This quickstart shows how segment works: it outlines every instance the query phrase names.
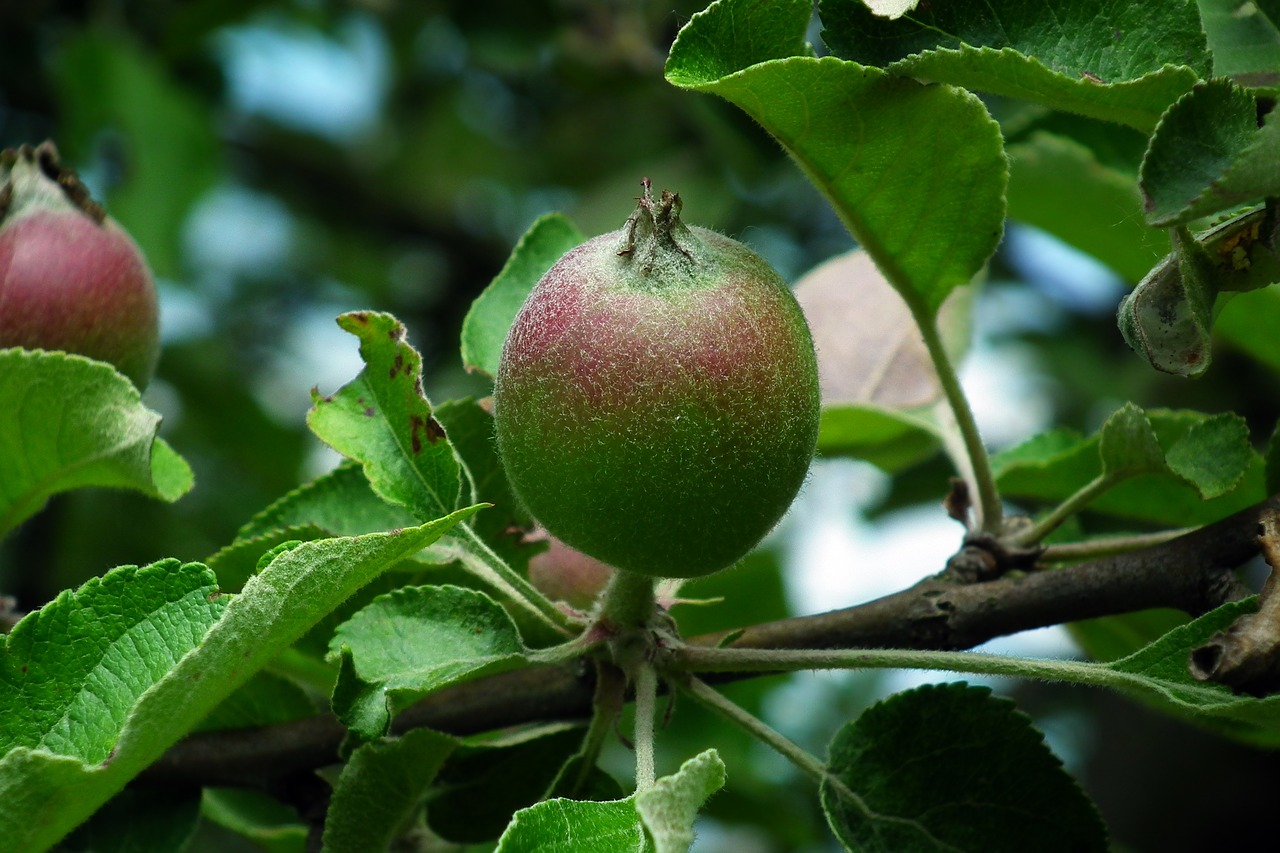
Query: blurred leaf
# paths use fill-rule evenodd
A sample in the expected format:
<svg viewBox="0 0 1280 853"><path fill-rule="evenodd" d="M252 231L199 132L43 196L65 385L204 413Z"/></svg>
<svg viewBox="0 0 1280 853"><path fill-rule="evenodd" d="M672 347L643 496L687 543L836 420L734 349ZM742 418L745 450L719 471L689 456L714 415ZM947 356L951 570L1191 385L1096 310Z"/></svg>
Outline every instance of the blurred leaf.
<svg viewBox="0 0 1280 853"><path fill-rule="evenodd" d="M268 853L306 853L307 830L294 810L260 792L236 788L204 788L201 813L206 820L245 837Z"/></svg>
<svg viewBox="0 0 1280 853"><path fill-rule="evenodd" d="M867 460L888 473L895 473L924 461L941 449L942 443L937 426L925 418L904 412L896 412L871 406L835 405L822 409L817 452L825 456L844 456Z"/></svg>
<svg viewBox="0 0 1280 853"><path fill-rule="evenodd" d="M144 406L135 385L109 365L71 354L16 349L0 349L0 400L8 401L0 415L0 537L34 514L56 493L89 486L128 488L172 503L192 488L191 468L156 435L161 417Z"/></svg>
<svg viewBox="0 0 1280 853"><path fill-rule="evenodd" d="M1159 410L1144 413L1130 404L1112 416L1099 434L1084 440L1066 431L1051 431L992 458L997 481L1003 496L1062 501L1108 471L1128 477L1090 504L1090 510L1172 526L1188 526L1210 522L1263 499L1263 462L1249 443L1248 430L1242 419L1232 413L1212 416L1196 412ZM1150 428L1156 444L1151 445L1144 429Z"/></svg>
<svg viewBox="0 0 1280 853"><path fill-rule="evenodd" d="M1120 4L1089 0L1066 5L1015 0L962 0L925 4L893 21L877 17L858 0L822 0L823 39L836 55L895 73L1038 102L1055 109L1123 123L1148 132L1168 105L1210 71L1205 39L1195 4L1186 0L1149 0Z"/></svg>
<svg viewBox="0 0 1280 853"><path fill-rule="evenodd" d="M359 376L330 396L313 393L313 405L306 422L318 436L337 451L361 463L373 489L383 499L407 509L420 520L440 517L458 507L463 485L459 463L441 425L435 418L421 385L421 357L405 340L405 327L391 315L372 312L355 312L339 316L338 324L361 340L360 352L366 366Z"/></svg>
<svg viewBox="0 0 1280 853"><path fill-rule="evenodd" d="M292 681L267 671L257 673L216 706L192 731L208 731L251 728L289 722L313 716L319 711L305 691Z"/></svg>
<svg viewBox="0 0 1280 853"><path fill-rule="evenodd" d="M1280 155L1280 118L1274 110L1262 115L1254 93L1222 78L1199 84L1169 108L1152 137L1140 171L1140 180L1148 222L1159 227L1182 224L1269 196L1280 195L1280 173L1274 166Z"/></svg>
<svg viewBox="0 0 1280 853"><path fill-rule="evenodd" d="M153 788L125 789L114 797L58 846L59 853L169 853L183 853L196 830L200 812L200 790L195 787Z"/></svg>
<svg viewBox="0 0 1280 853"><path fill-rule="evenodd" d="M333 853L362 853L390 848L409 822L420 813L422 803L440 768L455 746L454 738L426 729L416 729L396 738L380 739L357 748L344 767L336 785L327 812L322 842L324 850Z"/></svg>
<svg viewBox="0 0 1280 853"><path fill-rule="evenodd" d="M585 237L563 214L551 213L539 217L522 237L498 275L472 304L463 324L461 341L463 364L469 369L495 378L507 332L529 293L542 277L561 256L585 241Z"/></svg>
<svg viewBox="0 0 1280 853"><path fill-rule="evenodd" d="M12 839L17 849L43 850L94 812L224 699L323 616L394 563L415 552L477 509L472 506L439 520L397 532L301 543L282 551L233 598L214 595L213 574L197 563L176 571L174 560L144 569L120 568L26 617L4 640L0 677L11 689L0 691L0 702L22 703L0 715L6 753L0 760L0 838ZM78 674L84 689L71 698L50 686L36 690L40 676L75 683ZM36 643L52 631L58 642ZM108 642L126 635L129 642Z"/></svg>
<svg viewBox="0 0 1280 853"><path fill-rule="evenodd" d="M342 661L332 707L342 723L366 741L384 735L395 715L425 695L453 683L480 675L517 667L524 662L526 652L514 623L502 607L483 593L450 585L401 588L374 600L336 630L330 645L331 656Z"/></svg>
<svg viewBox="0 0 1280 853"><path fill-rule="evenodd" d="M782 143L809 179L825 194L851 233L918 317L931 318L952 289L969 282L986 263L1002 235L1007 168L999 128L973 94L947 86L928 86L829 57L816 60L804 39L812 9L808 0L761 4L739 0L720 0L690 20L673 43L666 67L666 80L681 88L718 95L738 105ZM947 127L946 135L933 132L936 127Z"/></svg>
<svg viewBox="0 0 1280 853"><path fill-rule="evenodd" d="M1275 87L1280 83L1280 10L1273 4L1246 2L1242 0L1198 0L1201 18L1213 57L1214 75L1218 77L1230 77L1239 85L1257 87Z"/></svg>
<svg viewBox="0 0 1280 853"><path fill-rule="evenodd" d="M64 138L57 140L70 161L88 156L91 146L101 141L105 130L114 143L124 142L123 149L110 152L123 158L117 166L124 180L106 190L106 205L113 216L120 221L142 248L155 275L172 279L181 276L182 231L187 212L201 195L217 181L221 151L208 108L168 76L168 71L123 33L85 30L64 42L55 59L54 74L59 88Z"/></svg>
<svg viewBox="0 0 1280 853"><path fill-rule="evenodd" d="M1039 228L1098 259L1130 282L1141 280L1168 251L1168 235L1146 225L1142 217L1142 202L1135 174L1124 173L1101 163L1090 149L1074 140L1040 130L1007 148L1012 163L1008 197L1010 217Z"/></svg>
<svg viewBox="0 0 1280 853"><path fill-rule="evenodd" d="M1107 834L1096 808L1045 745L1042 736L1009 700L992 697L990 689L957 683L922 687L885 699L842 728L832 741L828 766L832 775L821 784L822 803L834 832L848 850L864 853L925 853L1055 851L1108 851Z"/></svg>
<svg viewBox="0 0 1280 853"><path fill-rule="evenodd" d="M458 843L475 843L498 839L517 810L530 806L544 798L566 763L572 759L582 744L585 728L580 725L555 724L493 738L476 740L461 744L445 766L427 807L427 820L431 829L447 840Z"/></svg>

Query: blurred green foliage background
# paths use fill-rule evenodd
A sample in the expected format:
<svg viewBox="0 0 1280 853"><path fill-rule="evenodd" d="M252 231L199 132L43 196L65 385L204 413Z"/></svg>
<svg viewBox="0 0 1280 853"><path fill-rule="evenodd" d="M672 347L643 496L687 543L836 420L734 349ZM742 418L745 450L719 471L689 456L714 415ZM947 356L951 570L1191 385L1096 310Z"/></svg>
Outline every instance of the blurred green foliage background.
<svg viewBox="0 0 1280 853"><path fill-rule="evenodd" d="M174 508L107 492L63 496L6 547L24 562L22 599L30 604L116 564L149 561L160 554L200 560L224 544L251 513L332 462L303 427L311 386L332 390L359 370L354 341L334 326L334 315L357 307L391 311L405 322L426 363L429 395L438 401L488 390L463 372L456 348L461 318L532 219L549 210L563 210L589 235L621 226L645 176L683 193L688 219L741 236L792 276L851 243L825 205L763 134L728 105L680 94L660 80L667 45L700 3L550 1L529 3L152 1L148 2L33 2L0 5L0 147L54 138L63 156L142 246L160 282L165 349L148 403L165 415L164 435L193 463L199 486Z"/></svg>
<svg viewBox="0 0 1280 853"><path fill-rule="evenodd" d="M683 195L686 219L743 239L792 279L853 244L828 207L772 140L726 102L682 93L662 82L662 65L674 34L705 0L471 0L0 0L0 148L52 138L98 197L141 244L160 282L165 351L145 401L165 416L163 434L196 470L197 488L173 507L123 493L92 490L63 495L0 546L0 588L29 608L115 565L173 557L199 561L219 549L254 512L335 461L303 425L312 386L330 392L359 371L356 343L332 322L336 314L361 307L389 311L404 321L424 358L427 392L436 402L488 390L462 370L457 347L461 318L537 214L561 209L588 235L620 227L644 176ZM1156 375L1126 351L1113 322L1122 279L1097 269L1083 291L1034 233L1012 231L977 310L988 356L1013 367L990 382L1019 381L1011 407L1035 408L1043 420L1089 431L1120 401L1240 412L1265 436L1280 416L1280 384L1274 371L1226 350L1215 353L1214 380L1194 384ZM1187 802L1199 780L1229 771L1239 782L1221 801L1247 813L1248 780L1275 780L1276 762L1149 715L1120 700L1029 686L1020 696L1098 799L1117 834L1136 850L1209 849L1182 817L1165 832L1153 823L1170 802ZM725 755L733 784L711 804L718 828L705 829L706 850L820 850L831 844L810 791L785 764L757 744L727 735L695 709L682 707L666 742L673 756L686 756L712 739ZM814 750L882 688L874 676L793 683L767 679L734 687L734 696L777 720ZM690 617L689 633L780 617L789 611L775 555L766 553L690 594L726 594L731 606ZM949 471L937 461L912 470L883 489L875 512L941 499ZM1099 125L1122 165L1136 167L1142 141ZM1158 770L1173 741L1187 762L1202 754L1201 772Z"/></svg>

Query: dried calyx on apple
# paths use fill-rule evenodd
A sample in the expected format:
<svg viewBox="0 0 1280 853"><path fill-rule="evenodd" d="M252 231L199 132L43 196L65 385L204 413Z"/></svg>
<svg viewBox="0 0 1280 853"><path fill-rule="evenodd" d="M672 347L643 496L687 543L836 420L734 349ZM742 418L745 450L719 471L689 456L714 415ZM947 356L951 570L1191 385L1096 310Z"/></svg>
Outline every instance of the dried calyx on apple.
<svg viewBox="0 0 1280 853"><path fill-rule="evenodd" d="M776 270L741 243L712 231L682 224L680 197L666 191L655 200L646 181L637 209L621 229L595 238L568 252L545 274L524 303L506 339L495 384L495 423L499 451L514 491L533 516L555 537L614 568L652 577L696 577L727 567L749 552L783 515L804 480L815 448L819 411L816 359L810 333L796 301Z"/></svg>
<svg viewBox="0 0 1280 853"><path fill-rule="evenodd" d="M141 251L127 233L95 202L73 171L62 166L54 144L47 141L36 147L26 145L0 152L0 346L72 352L112 364L142 389L153 376L159 351L157 289Z"/></svg>

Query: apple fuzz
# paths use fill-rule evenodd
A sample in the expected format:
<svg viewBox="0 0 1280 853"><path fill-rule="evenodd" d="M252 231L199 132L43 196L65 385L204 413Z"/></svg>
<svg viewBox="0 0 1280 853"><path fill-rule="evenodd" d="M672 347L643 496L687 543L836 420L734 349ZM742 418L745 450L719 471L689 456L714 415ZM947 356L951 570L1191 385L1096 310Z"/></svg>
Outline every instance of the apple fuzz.
<svg viewBox="0 0 1280 853"><path fill-rule="evenodd" d="M155 284L141 251L127 233L92 198L73 170L62 167L54 144L47 141L36 147L26 145L0 152L0 346L72 352L111 364L143 390L153 376L159 352L158 308Z"/></svg>
<svg viewBox="0 0 1280 853"><path fill-rule="evenodd" d="M680 196L665 191L655 200L647 179L637 209L621 229L592 239L564 255L534 287L511 327L501 357L494 396L497 445L515 492L538 522L563 542L615 568L652 577L696 577L726 568L750 551L777 522L793 500L806 475L816 445L819 411L816 359L810 333L797 302L775 269L741 243L709 230L682 224Z"/></svg>

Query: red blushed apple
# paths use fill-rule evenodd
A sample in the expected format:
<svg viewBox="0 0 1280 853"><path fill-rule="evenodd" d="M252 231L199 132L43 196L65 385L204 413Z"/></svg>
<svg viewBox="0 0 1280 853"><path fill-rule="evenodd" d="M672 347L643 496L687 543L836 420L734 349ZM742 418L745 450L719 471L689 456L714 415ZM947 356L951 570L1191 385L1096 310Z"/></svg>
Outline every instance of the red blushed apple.
<svg viewBox="0 0 1280 853"><path fill-rule="evenodd" d="M0 347L20 347L71 352L111 363L143 389L154 373L159 350L158 310L155 283L140 250L128 234L91 199L72 171L62 168L52 142L35 147L25 146L0 152Z"/></svg>

